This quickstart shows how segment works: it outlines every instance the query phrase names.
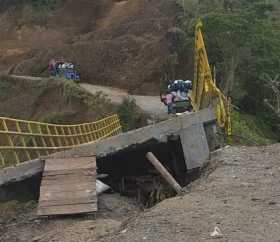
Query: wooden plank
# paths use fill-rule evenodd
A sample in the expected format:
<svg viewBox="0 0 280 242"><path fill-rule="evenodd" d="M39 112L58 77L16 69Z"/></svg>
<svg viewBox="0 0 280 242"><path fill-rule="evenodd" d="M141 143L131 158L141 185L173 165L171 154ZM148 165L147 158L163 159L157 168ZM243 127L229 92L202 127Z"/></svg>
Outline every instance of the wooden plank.
<svg viewBox="0 0 280 242"><path fill-rule="evenodd" d="M86 163L95 161L96 159L96 157L94 156L91 156L87 157L82 157L70 158L64 159L66 158L47 158L47 162L49 165L64 164L78 164L82 165Z"/></svg>
<svg viewBox="0 0 280 242"><path fill-rule="evenodd" d="M40 188L40 192L56 192L67 191L71 191L73 190L72 186L68 186L71 184L67 183L69 184L61 184L55 185L41 186ZM96 187L96 182L92 181L93 182L81 183L75 184L75 191L79 191L87 189L90 187Z"/></svg>
<svg viewBox="0 0 280 242"><path fill-rule="evenodd" d="M37 212L38 215L53 215L72 214L92 212L97 211L96 179L96 162L95 157L60 159L54 159L46 160L40 190L40 195L39 204Z"/></svg>
<svg viewBox="0 0 280 242"><path fill-rule="evenodd" d="M81 184L83 185L77 184L62 184L57 186L53 185L49 186L41 186L40 191L41 196L42 198L45 193L48 194L53 194L57 193L60 194L64 192L71 192L75 194L79 194L83 192L94 191L95 193L96 187L96 182L92 181L91 182L85 183Z"/></svg>
<svg viewBox="0 0 280 242"><path fill-rule="evenodd" d="M94 165L90 164L83 164L80 166L77 164L71 164L69 165L57 164L55 165L51 165L53 166L47 165L45 165L45 169L43 170L50 171L67 170L86 169L95 169L96 167Z"/></svg>
<svg viewBox="0 0 280 242"><path fill-rule="evenodd" d="M93 179L96 175L96 171L87 171L78 173L65 174L49 176L43 176L44 181L48 181L49 180L58 182L59 181L64 182L65 180L66 184L68 180L77 180L81 179L85 180L89 180L89 181Z"/></svg>
<svg viewBox="0 0 280 242"><path fill-rule="evenodd" d="M47 159L45 163L45 168L43 169L47 171L58 170L66 170L81 169L96 168L96 166L95 157L84 157L82 158L62 159Z"/></svg>
<svg viewBox="0 0 280 242"><path fill-rule="evenodd" d="M93 178L89 177L80 177L80 179L71 179L71 178L65 181L57 180L55 180L55 183L59 184L70 185L74 185L80 183L86 183L91 184ZM54 180L48 179L50 180L44 180L41 182L41 186L52 186L50 187L54 186Z"/></svg>
<svg viewBox="0 0 280 242"><path fill-rule="evenodd" d="M37 213L39 216L54 215L58 215L75 214L88 213L97 211L97 204L95 203L93 204L85 204L69 205L57 206L43 207L39 207Z"/></svg>
<svg viewBox="0 0 280 242"><path fill-rule="evenodd" d="M88 173L89 172L95 175L96 173L96 168L92 168L86 169L82 168L84 169L79 169L63 170L46 171L44 171L43 176L43 177L52 176L61 175L65 175L81 173L86 173L84 172Z"/></svg>
<svg viewBox="0 0 280 242"><path fill-rule="evenodd" d="M97 201L96 197L92 198L86 197L83 198L74 198L70 200L42 200L41 199L39 208L46 207L55 206L72 205L85 204L89 204L96 203Z"/></svg>
<svg viewBox="0 0 280 242"><path fill-rule="evenodd" d="M79 176L81 177L76 176L74 177L68 177L68 179L63 181L62 179L46 179L42 180L41 185L42 186L53 186L54 184L55 183L59 185L60 184L66 184L64 185L70 184L74 185L80 183L91 183L95 176Z"/></svg>
<svg viewBox="0 0 280 242"><path fill-rule="evenodd" d="M95 196L95 190L91 189L92 190L88 189L89 190L78 191L54 192L45 192L41 194L40 195L40 201L53 200L58 200L67 199L71 200L72 199L79 198L90 197Z"/></svg>

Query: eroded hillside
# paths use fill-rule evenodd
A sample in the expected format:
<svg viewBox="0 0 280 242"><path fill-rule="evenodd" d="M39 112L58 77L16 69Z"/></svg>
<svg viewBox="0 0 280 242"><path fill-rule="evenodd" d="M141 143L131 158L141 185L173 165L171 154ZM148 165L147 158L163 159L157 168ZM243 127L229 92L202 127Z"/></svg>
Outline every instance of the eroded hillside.
<svg viewBox="0 0 280 242"><path fill-rule="evenodd" d="M96 84L115 86L123 88L135 93L157 93L163 74L162 68L171 51L170 40L167 33L175 24L178 8L175 0L128 0L124 1L112 0L97 1L87 0L80 1L70 0L59 1L54 7L46 9L35 7L26 0L16 4L10 4L6 1L1 1L0 34L0 70L16 74L36 76L43 76L47 74L47 63L50 58L62 56L79 64L83 80Z"/></svg>

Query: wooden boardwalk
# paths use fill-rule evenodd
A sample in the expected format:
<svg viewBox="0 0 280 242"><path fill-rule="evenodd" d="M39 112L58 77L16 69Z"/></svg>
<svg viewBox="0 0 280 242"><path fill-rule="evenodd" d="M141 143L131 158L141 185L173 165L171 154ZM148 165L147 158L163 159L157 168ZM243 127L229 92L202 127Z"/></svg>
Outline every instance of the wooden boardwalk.
<svg viewBox="0 0 280 242"><path fill-rule="evenodd" d="M45 166L41 183L39 204L37 212L38 216L57 215L76 214L93 212L97 211L96 179L96 157L79 157L81 158L59 159L47 159L45 162Z"/></svg>

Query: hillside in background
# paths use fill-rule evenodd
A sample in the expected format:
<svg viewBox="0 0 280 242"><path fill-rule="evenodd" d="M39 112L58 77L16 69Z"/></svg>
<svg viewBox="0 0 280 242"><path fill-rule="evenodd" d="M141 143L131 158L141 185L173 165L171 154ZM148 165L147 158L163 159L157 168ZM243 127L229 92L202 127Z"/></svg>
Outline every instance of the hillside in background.
<svg viewBox="0 0 280 242"><path fill-rule="evenodd" d="M174 0L154 0L150 1L136 0L132 1L128 0L121 1L117 0L85 0L81 1L71 0L26 0L22 1L16 0L11 1L1 0L0 5L1 16L0 21L0 71L8 71L14 74L37 76L47 76L47 65L50 58L57 57L63 57L79 65L83 81L95 84L106 85L122 88L134 93L158 94L161 80L165 78L163 69L172 50L169 32L171 32L176 20L176 14L180 9Z"/></svg>
<svg viewBox="0 0 280 242"><path fill-rule="evenodd" d="M89 94L73 82L56 79L50 79L36 80L15 78L4 76L0 76L0 116L3 116L16 118L54 123L73 123L88 122L99 119L116 112L116 108L107 97L100 93L93 95Z"/></svg>
<svg viewBox="0 0 280 242"><path fill-rule="evenodd" d="M165 89L167 80L182 79L193 79L193 65L194 28L199 18L204 22L203 31L211 68L215 67L217 84L224 93L232 98L234 106L241 115L233 115L233 127L238 127L235 134L239 136L243 134L252 132L253 142L267 144L266 140L278 141L280 136L280 34L280 2L276 0L238 0L234 1L224 0L121 0L85 0L81 1L71 0L0 0L0 72L7 72L13 74L35 76L48 76L47 63L52 57L62 57L77 64L81 74L82 81L97 85L118 87L132 94L158 95L161 88ZM253 123L254 129L247 129ZM19 110L18 106L10 109Z"/></svg>

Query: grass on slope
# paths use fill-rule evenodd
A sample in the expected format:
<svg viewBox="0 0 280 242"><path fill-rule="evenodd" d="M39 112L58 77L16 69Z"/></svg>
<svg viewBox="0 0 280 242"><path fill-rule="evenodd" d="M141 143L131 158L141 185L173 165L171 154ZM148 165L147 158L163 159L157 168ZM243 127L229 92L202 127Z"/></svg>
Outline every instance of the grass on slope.
<svg viewBox="0 0 280 242"><path fill-rule="evenodd" d="M235 111L232 111L232 127L233 133L232 137L228 140L230 144L249 145L268 145L277 142L277 137L273 132L270 126L264 122L261 118L256 116Z"/></svg>
<svg viewBox="0 0 280 242"><path fill-rule="evenodd" d="M43 121L54 123L70 123L89 122L107 116L116 112L116 108L104 94L100 93L93 95L86 92L78 85L72 81L60 79L45 79L39 80L17 79L7 76L0 76L0 116L10 117L30 120Z"/></svg>

